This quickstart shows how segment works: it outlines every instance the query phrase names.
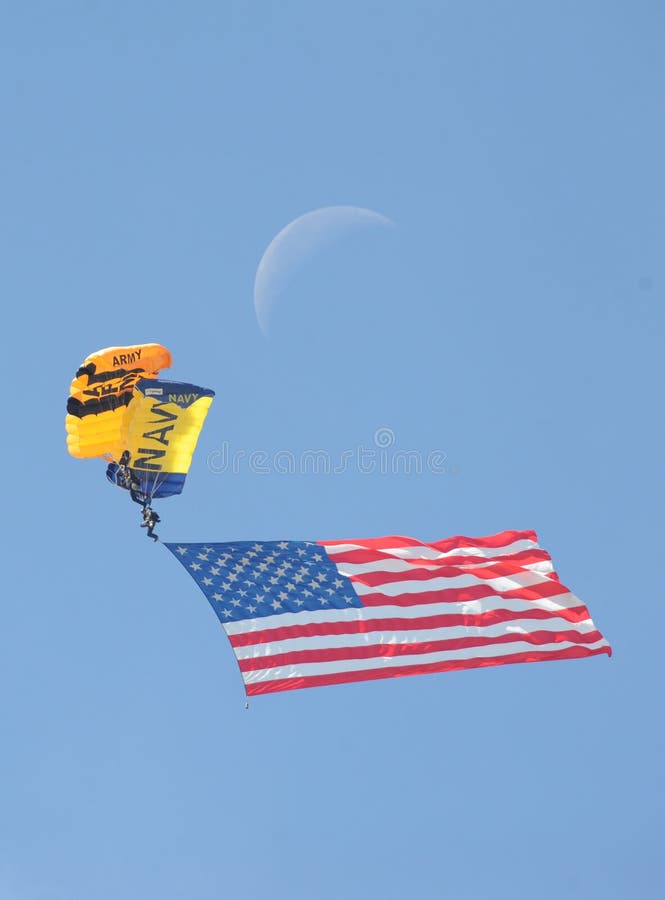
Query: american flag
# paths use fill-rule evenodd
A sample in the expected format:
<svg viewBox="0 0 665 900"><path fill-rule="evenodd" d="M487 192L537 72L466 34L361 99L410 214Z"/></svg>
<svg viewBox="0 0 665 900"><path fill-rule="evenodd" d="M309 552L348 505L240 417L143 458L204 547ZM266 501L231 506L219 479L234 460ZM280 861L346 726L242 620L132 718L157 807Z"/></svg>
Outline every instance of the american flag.
<svg viewBox="0 0 665 900"><path fill-rule="evenodd" d="M510 663L577 658L612 652L608 643L594 625L585 605L559 581L547 552L540 548L534 531L507 531L478 539L458 536L431 543L400 536L353 540L165 544L198 583L222 623L237 659L248 695L347 682L448 671Z"/></svg>

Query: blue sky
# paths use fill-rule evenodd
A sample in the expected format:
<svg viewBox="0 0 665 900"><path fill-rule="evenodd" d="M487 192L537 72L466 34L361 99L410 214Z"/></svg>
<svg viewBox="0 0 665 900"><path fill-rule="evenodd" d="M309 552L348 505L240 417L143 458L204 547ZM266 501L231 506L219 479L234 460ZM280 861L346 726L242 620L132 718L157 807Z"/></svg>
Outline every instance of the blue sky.
<svg viewBox="0 0 665 900"><path fill-rule="evenodd" d="M0 702L0 900L193 900L266 895L287 900L383 898L660 898L663 894L662 593L651 576L663 550L663 324L665 12L658 2L304 2L29 2L0 4L0 290L4 300L5 464ZM164 540L317 539L404 534L425 540L535 527L563 581L586 602L615 656L332 687L256 698L247 710L235 660L208 602L164 548L146 541L135 507L105 482L103 462L73 460L65 448L64 408L69 382L84 356L100 347L158 340L174 353L169 376L217 390L184 494L160 505ZM396 227L355 232L304 260L274 308L275 329L267 341L255 320L252 285L261 256L278 230L305 212L334 204L375 209ZM395 450L445 454L444 471L281 474L249 466L248 454L342 453L372 447L378 429L389 429ZM218 465L224 451L236 456L236 470Z"/></svg>

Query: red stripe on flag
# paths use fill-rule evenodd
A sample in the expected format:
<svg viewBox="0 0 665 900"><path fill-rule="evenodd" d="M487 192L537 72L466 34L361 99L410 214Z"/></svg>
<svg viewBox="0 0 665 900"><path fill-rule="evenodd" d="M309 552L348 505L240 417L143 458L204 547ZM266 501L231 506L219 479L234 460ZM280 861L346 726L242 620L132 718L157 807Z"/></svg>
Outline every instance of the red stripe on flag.
<svg viewBox="0 0 665 900"><path fill-rule="evenodd" d="M602 640L602 635L597 631L582 634L576 631L551 632L547 631L536 631L529 633L511 633L493 637L471 636L461 638L421 641L416 643L376 644L305 650L294 650L267 656L238 660L241 671L265 670L302 663L318 663L357 659L390 658L480 647L519 642L532 644L536 646L567 642L583 644L593 643Z"/></svg>
<svg viewBox="0 0 665 900"><path fill-rule="evenodd" d="M573 624L590 618L585 606L581 605L573 608L559 610L555 612L536 608L513 611L503 610L489 611L478 614L460 614L425 616L414 618L393 617L370 619L358 619L350 621L310 623L299 625L284 626L267 629L228 635L231 645L235 648L296 638L348 634L360 634L381 631L398 631L431 629L443 627L483 627L523 619L543 620L554 619L562 619Z"/></svg>
<svg viewBox="0 0 665 900"><path fill-rule="evenodd" d="M351 580L372 586L377 586L406 581L411 582L427 582L435 579L476 578L480 581L489 581L500 578L527 577L537 583L552 580L549 574L541 574L527 570L521 566L496 560L492 560L490 564L482 566L475 566L468 569L458 566L440 565L434 570L417 569L400 571L383 571L379 568L358 574L348 574L344 572L344 565L339 563L339 568L342 574Z"/></svg>
<svg viewBox="0 0 665 900"><path fill-rule="evenodd" d="M571 593L559 581L547 581L526 587L504 591L495 590L483 585L474 585L462 588L455 588L399 594L394 596L390 596L378 592L361 595L362 603L366 606L381 606L387 604L401 606L412 606L443 602L447 603L480 601L494 597L530 601L555 598L557 596Z"/></svg>
<svg viewBox="0 0 665 900"><path fill-rule="evenodd" d="M458 548L483 548L494 549L511 545L517 541L526 540L537 543L537 536L534 530L520 531L509 530L492 535L476 538L461 536L456 536L433 542L426 543L406 536L387 536L376 538L370 538L317 541L319 545L328 548L334 548L341 545L348 545L352 544L368 548L381 549L396 547L430 547L440 552L449 552Z"/></svg>
<svg viewBox="0 0 665 900"><path fill-rule="evenodd" d="M331 673L325 675L287 678L249 684L245 685L247 695L253 695L304 688L422 674L427 674L487 667L505 664L582 658L602 654L612 655L610 648L590 649L578 646L558 651L547 652L535 650L494 658L479 658L382 669L380 668L349 672Z"/></svg>
<svg viewBox="0 0 665 900"><path fill-rule="evenodd" d="M425 556L415 557L411 556L407 557L398 556L371 549L358 549L335 553L329 553L331 559L338 565L347 564L368 564L397 559L414 566L449 567L474 568L480 565L484 566L498 560L498 557L489 557L478 555L453 555L442 558L430 558ZM544 551L533 548L501 556L500 560L524 567L531 564L546 562L551 562L549 555ZM379 564L376 569L381 569Z"/></svg>

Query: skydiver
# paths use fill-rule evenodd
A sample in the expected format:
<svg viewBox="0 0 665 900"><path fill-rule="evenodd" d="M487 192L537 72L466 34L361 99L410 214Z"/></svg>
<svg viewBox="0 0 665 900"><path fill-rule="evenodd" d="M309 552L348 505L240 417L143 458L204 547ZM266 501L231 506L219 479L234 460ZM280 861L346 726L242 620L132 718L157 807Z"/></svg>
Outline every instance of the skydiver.
<svg viewBox="0 0 665 900"><path fill-rule="evenodd" d="M139 478L129 465L130 461L130 454L128 450L124 450L121 455L118 465L118 469L117 480L124 488L129 490L131 498L134 502L145 505L146 501L141 494L141 483Z"/></svg>
<svg viewBox="0 0 665 900"><path fill-rule="evenodd" d="M116 482L122 486L129 487L129 454L127 451L123 451L118 463Z"/></svg>
<svg viewBox="0 0 665 900"><path fill-rule="evenodd" d="M118 469L116 479L116 481L119 485L128 489L130 488L131 476L130 471L126 465L121 462L118 465Z"/></svg>
<svg viewBox="0 0 665 900"><path fill-rule="evenodd" d="M147 527L147 536L152 537L154 541L159 540L158 535L153 533L154 526L160 521L160 517L150 506L146 505L143 509L143 520L141 527Z"/></svg>
<svg viewBox="0 0 665 900"><path fill-rule="evenodd" d="M141 483L136 474L130 469L128 469L127 483L130 493L131 499L135 502L145 506L146 500L141 497Z"/></svg>

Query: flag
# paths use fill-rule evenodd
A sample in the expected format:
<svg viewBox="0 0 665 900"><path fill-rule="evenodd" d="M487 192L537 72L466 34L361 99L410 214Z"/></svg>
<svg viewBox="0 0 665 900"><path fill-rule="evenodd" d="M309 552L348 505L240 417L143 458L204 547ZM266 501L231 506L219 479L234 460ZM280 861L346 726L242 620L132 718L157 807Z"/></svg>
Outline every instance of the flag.
<svg viewBox="0 0 665 900"><path fill-rule="evenodd" d="M224 627L238 662L248 695L356 681L457 670L510 663L577 658L612 652L608 643L594 625L585 605L559 581L547 552L540 548L534 531L508 531L481 538L454 537L431 543L394 535L375 539L165 544L200 586Z"/></svg>

